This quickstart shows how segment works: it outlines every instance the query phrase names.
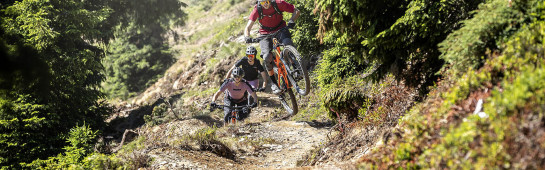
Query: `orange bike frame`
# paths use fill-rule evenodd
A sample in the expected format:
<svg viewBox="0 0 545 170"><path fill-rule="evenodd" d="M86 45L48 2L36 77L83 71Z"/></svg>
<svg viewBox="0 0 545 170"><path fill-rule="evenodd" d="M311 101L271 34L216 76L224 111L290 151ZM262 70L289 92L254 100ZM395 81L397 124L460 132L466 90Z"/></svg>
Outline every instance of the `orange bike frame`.
<svg viewBox="0 0 545 170"><path fill-rule="evenodd" d="M238 114L236 110L235 112L234 110L230 113L232 113L231 122L232 124L236 124L236 115Z"/></svg>
<svg viewBox="0 0 545 170"><path fill-rule="evenodd" d="M276 82L280 83L281 78L283 78L285 83L286 83L288 89L292 87L292 86L289 82L287 76L287 71L286 71L284 63L281 62L280 57L281 50L279 46L276 45L279 44L277 39L275 38L273 38L273 44L276 48L277 49L273 50L273 55L275 55L274 63L275 63L278 69L278 81Z"/></svg>

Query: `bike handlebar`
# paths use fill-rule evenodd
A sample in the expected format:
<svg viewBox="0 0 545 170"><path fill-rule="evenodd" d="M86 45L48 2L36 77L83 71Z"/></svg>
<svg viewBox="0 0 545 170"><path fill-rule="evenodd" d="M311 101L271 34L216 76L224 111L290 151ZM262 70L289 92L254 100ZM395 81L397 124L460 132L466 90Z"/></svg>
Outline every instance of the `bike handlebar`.
<svg viewBox="0 0 545 170"><path fill-rule="evenodd" d="M255 38L251 38L251 42L249 43L259 43L261 40L269 38L277 35L277 34L285 29L290 29L286 26L282 28L273 33L268 34L264 35L262 35L259 37Z"/></svg>
<svg viewBox="0 0 545 170"><path fill-rule="evenodd" d="M253 107L250 105L235 106L221 105L216 105L210 108L211 110L212 111L216 109L216 108L218 109L222 109L224 107L228 107L228 108L237 110L242 109L249 109Z"/></svg>
<svg viewBox="0 0 545 170"><path fill-rule="evenodd" d="M226 107L233 109L240 109L247 108L251 108L251 105L234 106L222 105L216 105L215 108L219 108Z"/></svg>

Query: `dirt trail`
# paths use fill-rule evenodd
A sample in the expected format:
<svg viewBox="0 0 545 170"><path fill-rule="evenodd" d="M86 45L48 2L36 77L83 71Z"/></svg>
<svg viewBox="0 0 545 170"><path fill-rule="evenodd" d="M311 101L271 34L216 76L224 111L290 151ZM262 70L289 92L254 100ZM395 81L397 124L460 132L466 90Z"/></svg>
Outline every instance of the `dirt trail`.
<svg viewBox="0 0 545 170"><path fill-rule="evenodd" d="M296 167L298 161L300 160L313 149L318 146L326 140L327 136L331 132L332 123L328 122L309 122L284 120L278 121L270 121L265 117L270 117L271 114L280 107L278 100L274 100L275 96L265 93L258 93L262 99L261 107L257 108L243 125L238 128L239 137L243 137L240 142L244 140L266 140L270 142L260 145L255 148L245 151L236 156L241 159L248 161L252 164L259 168L291 168ZM233 127L224 127L228 129ZM270 100L263 100L268 98ZM280 112L284 112L282 109Z"/></svg>
<svg viewBox="0 0 545 170"><path fill-rule="evenodd" d="M142 135L148 137L147 141L162 141L158 143L167 143L148 150L147 154L154 159L151 163L150 168L155 169L187 168L196 169L220 169L233 168L237 169L288 168L296 168L297 162L300 160L313 149L326 141L331 132L332 123L328 122L308 122L284 120L276 121L270 121L275 113L272 112L282 111L275 106L279 106L278 102L273 95L266 93L257 93L262 98L261 105L253 110L249 118L242 122L236 125L229 125L218 129L216 135L219 139L225 143L231 143L230 148L234 153L234 158L229 159L207 151L189 151L181 148L173 147L172 142L175 137L194 133L197 129L209 127L210 123L197 119L182 120L173 122L162 126L145 128L141 129ZM217 123L221 117L217 117Z"/></svg>
<svg viewBox="0 0 545 170"><path fill-rule="evenodd" d="M207 108L202 108L203 115L187 115L182 118L153 126L146 125L143 121L144 115L149 115L154 105L122 110L115 114L118 120L112 121L114 131L108 134L113 137L114 147L121 142L122 134L125 129L135 131L142 141L137 142L138 147L129 154L130 159L151 158L146 169L232 169L260 169L297 168L297 162L302 160L312 150L327 142L328 138L338 133L332 129L333 124L329 121L306 121L274 120L278 117L286 114L275 95L263 92L257 92L261 103L258 107L253 109L251 114L246 120L235 125L222 126L222 111L217 110L215 114L206 112ZM203 129L210 128L219 125L214 136L229 148L230 154L223 154L198 146L184 144L188 135L194 135ZM125 140L123 145L129 145L138 138L131 137ZM334 165L329 165L328 169L339 169ZM196 99L202 103L208 99ZM211 146L216 147L215 143Z"/></svg>

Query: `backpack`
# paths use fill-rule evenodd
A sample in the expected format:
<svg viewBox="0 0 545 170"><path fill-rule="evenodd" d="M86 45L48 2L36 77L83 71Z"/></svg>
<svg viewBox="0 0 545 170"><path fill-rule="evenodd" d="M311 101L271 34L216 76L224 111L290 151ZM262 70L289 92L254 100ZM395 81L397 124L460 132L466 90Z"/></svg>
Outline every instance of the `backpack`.
<svg viewBox="0 0 545 170"><path fill-rule="evenodd" d="M263 8L259 2L257 1L256 0L257 6L257 10L259 15L259 19L260 21L263 17ZM281 12L278 8L278 5L276 4L276 0L271 0L270 2L272 6L275 10L275 11L276 12L271 15L277 14L281 14Z"/></svg>
<svg viewBox="0 0 545 170"><path fill-rule="evenodd" d="M278 4L277 6L276 0L270 0L271 5L275 11L275 13L270 16L278 14L280 15L282 14L280 10L278 8ZM263 19L263 8L259 2L257 1L256 0L257 4L257 9L259 16L258 21L259 19L259 21ZM260 24L262 28L268 31L272 31L277 29L281 24L282 26L282 22L281 22L275 27L266 27Z"/></svg>

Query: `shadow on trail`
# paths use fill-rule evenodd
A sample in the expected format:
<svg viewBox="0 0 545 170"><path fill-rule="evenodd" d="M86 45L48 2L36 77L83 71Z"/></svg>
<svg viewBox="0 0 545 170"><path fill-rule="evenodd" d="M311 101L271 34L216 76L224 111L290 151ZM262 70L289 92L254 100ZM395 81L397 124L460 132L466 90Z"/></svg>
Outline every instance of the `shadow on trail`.
<svg viewBox="0 0 545 170"><path fill-rule="evenodd" d="M213 119L210 115L197 115L192 118L199 120L200 120L204 122L209 126L211 127L215 126L217 127L221 127L223 126L223 122L220 120Z"/></svg>
<svg viewBox="0 0 545 170"><path fill-rule="evenodd" d="M296 121L299 122L304 122L308 124L308 125L317 129L325 128L328 129L334 126L336 124L333 121L329 120L321 122L322 121L311 120L313 121Z"/></svg>
<svg viewBox="0 0 545 170"><path fill-rule="evenodd" d="M264 107L277 108L281 108L282 106L280 102L280 100L277 96L271 97L261 97L260 95L259 100L260 103L261 101L261 105Z"/></svg>
<svg viewBox="0 0 545 170"><path fill-rule="evenodd" d="M104 136L108 139L115 140L118 142L121 142L121 139L125 130L130 129L135 129L145 124L144 118L143 117L152 113L154 106L155 105L149 105L145 106L142 106L125 112L129 112L127 117L118 117L109 122L104 132Z"/></svg>
<svg viewBox="0 0 545 170"><path fill-rule="evenodd" d="M153 111L153 108L161 104L166 102L164 98L157 99L152 105L134 106L129 108L123 108L118 111L122 113L125 112L127 116L123 117L117 117L110 121L104 131L105 141L108 142L114 140L118 142L118 143L122 141L122 137L126 130L133 130L144 125L146 123L144 119L144 115L151 115ZM180 96L176 96L174 97L180 98ZM173 100L172 96L169 100Z"/></svg>

